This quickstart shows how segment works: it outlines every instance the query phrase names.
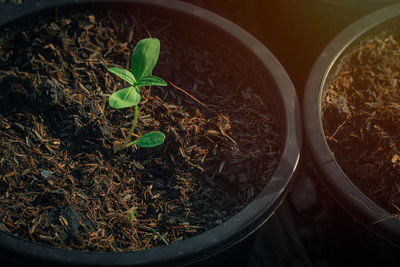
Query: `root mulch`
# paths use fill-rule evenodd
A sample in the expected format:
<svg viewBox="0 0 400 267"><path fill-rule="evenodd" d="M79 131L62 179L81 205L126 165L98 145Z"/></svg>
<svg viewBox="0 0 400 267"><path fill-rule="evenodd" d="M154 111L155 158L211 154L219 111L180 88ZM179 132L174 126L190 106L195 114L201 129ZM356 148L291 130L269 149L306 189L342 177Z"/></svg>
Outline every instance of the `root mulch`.
<svg viewBox="0 0 400 267"><path fill-rule="evenodd" d="M379 205L400 219L400 81L400 33L382 27L380 32L361 41L359 46L355 46L350 53L341 59L336 72L336 76L332 78L324 93L323 104L323 125L328 143L341 167L351 180L368 196ZM395 30L400 26L397 21Z"/></svg>
<svg viewBox="0 0 400 267"><path fill-rule="evenodd" d="M266 89L251 77L254 72L245 61L201 36L179 25L122 11L80 8L67 11L51 11L33 24L10 25L1 30L0 41L0 215L0 229L26 239L62 248L97 251L125 251L145 249L178 241L200 233L220 224L239 211L259 193L268 181L279 160L281 139L277 120L256 91ZM150 149L134 147L113 154L113 143L124 139L129 130L133 116L132 109L114 110L108 106L108 97L113 91L127 87L122 80L107 72L107 68L114 66L129 69L130 56L137 41L151 36L161 40L161 55L153 74L170 82L167 87L141 88L142 100L139 104L139 121L134 133L135 138L154 129L166 133L166 142L159 147Z"/></svg>

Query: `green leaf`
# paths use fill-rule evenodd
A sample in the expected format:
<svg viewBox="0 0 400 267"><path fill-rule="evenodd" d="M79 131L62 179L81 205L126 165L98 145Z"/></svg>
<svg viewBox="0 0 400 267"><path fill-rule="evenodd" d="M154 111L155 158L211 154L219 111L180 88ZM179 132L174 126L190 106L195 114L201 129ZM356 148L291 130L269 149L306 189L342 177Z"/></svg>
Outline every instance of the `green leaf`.
<svg viewBox="0 0 400 267"><path fill-rule="evenodd" d="M139 41L133 51L131 59L131 65L132 73L139 82L143 77L149 76L152 71L157 63L160 51L160 41L155 38L147 38Z"/></svg>
<svg viewBox="0 0 400 267"><path fill-rule="evenodd" d="M167 83L162 79L158 77L154 76L147 76L143 78L135 84L137 87L148 86L167 86Z"/></svg>
<svg viewBox="0 0 400 267"><path fill-rule="evenodd" d="M109 104L112 108L119 109L120 109L137 105L140 102L141 98L141 96L139 92L138 94L137 87L133 86L123 89L120 90L112 94L109 98Z"/></svg>
<svg viewBox="0 0 400 267"><path fill-rule="evenodd" d="M126 81L131 85L134 85L136 82L135 76L132 73L127 70L121 68L113 67L112 68L108 68L108 71L116 75Z"/></svg>
<svg viewBox="0 0 400 267"><path fill-rule="evenodd" d="M158 131L154 131L146 134L135 140L135 143L140 146L146 148L150 148L155 147L161 145L164 141L165 137L164 133Z"/></svg>

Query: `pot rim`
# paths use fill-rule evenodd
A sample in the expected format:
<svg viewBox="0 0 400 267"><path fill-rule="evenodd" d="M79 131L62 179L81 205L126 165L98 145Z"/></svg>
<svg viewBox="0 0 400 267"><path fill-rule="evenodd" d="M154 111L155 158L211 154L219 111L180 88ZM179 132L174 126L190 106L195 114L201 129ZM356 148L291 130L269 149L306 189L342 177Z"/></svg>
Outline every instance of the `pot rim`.
<svg viewBox="0 0 400 267"><path fill-rule="evenodd" d="M389 213L370 199L354 185L340 167L333 155L325 138L321 117L321 113L322 93L330 72L336 62L348 47L368 32L377 26L390 20L400 16L400 4L394 4L378 10L369 14L358 20L346 28L333 39L320 54L313 66L309 75L304 92L303 103L303 117L306 142L316 169L323 183L336 201L355 219L396 247L400 247L400 222Z"/></svg>
<svg viewBox="0 0 400 267"><path fill-rule="evenodd" d="M175 0L120 0L113 2L136 3L150 5L174 10L188 14L232 35L262 63L276 84L279 95L283 104L285 122L283 124L283 135L281 157L272 177L261 193L241 211L225 222L205 232L185 240L174 243L167 246L138 251L126 252L92 252L62 249L17 238L6 232L0 231L0 248L9 252L42 262L70 265L101 266L139 266L149 264L153 265L188 264L197 262L203 258L218 254L246 238L254 232L273 215L274 211L278 208L287 192L289 186L292 182L299 161L302 138L300 120L300 108L294 87L287 73L270 51L257 40L243 29L229 21L211 12L187 3ZM19 7L10 7L16 16L0 21L0 26L13 20L47 9L58 7L64 7L75 4L104 3L109 3L113 1L77 0L56 0L52 1L32 0Z"/></svg>

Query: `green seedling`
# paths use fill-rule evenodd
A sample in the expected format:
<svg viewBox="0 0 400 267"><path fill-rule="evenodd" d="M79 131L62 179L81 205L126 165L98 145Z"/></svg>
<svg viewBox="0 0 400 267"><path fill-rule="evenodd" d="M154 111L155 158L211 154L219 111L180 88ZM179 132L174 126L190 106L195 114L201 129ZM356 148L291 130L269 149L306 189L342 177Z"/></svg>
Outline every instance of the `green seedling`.
<svg viewBox="0 0 400 267"><path fill-rule="evenodd" d="M131 137L137 123L138 113L138 104L141 99L140 88L144 86L166 86L167 84L163 79L151 75L151 73L157 63L160 51L160 41L155 38L147 38L139 41L133 51L131 58L131 71L115 67L109 68L108 71L118 76L130 84L129 87L119 90L112 94L109 98L109 104L112 108L119 109L131 107L134 107L134 116L131 128L124 142L113 147L115 153L130 146L135 144L145 148L151 148L161 145L164 141L165 137L164 133L158 131L154 131L146 134L131 142Z"/></svg>
<svg viewBox="0 0 400 267"><path fill-rule="evenodd" d="M137 209L137 207L135 207L132 212L129 213L129 218L126 223L130 223L135 216L136 211Z"/></svg>

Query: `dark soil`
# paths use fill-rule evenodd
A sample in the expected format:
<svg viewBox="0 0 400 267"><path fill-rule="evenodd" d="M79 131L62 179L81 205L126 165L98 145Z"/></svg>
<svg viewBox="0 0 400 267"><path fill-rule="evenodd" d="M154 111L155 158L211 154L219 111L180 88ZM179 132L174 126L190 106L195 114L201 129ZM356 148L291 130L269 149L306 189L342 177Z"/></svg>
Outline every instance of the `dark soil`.
<svg viewBox="0 0 400 267"><path fill-rule="evenodd" d="M169 243L195 235L218 225L239 211L262 190L279 160L281 143L278 123L257 92L266 89L257 83L254 72L246 62L213 42L184 28L155 18L147 18L123 12L79 9L63 13L59 10L41 18L36 25L21 25L19 30L2 28L0 42L0 170L0 229L30 240L63 248L99 251L119 251L143 249L164 244L159 234ZM166 133L166 141L162 146L151 149L131 147L117 154L113 154L113 143L124 139L129 130L133 115L131 109L113 110L108 106L107 99L112 92L127 87L122 80L107 72L108 67L116 66L129 69L130 56L137 41L150 36L161 40L161 56L153 74L171 82L167 87L143 88L138 121L134 137L156 130ZM129 216L137 208L135 217Z"/></svg>
<svg viewBox="0 0 400 267"><path fill-rule="evenodd" d="M363 192L380 206L396 216L400 216L400 79L400 33L391 30L383 30L372 37L364 38L357 47L352 48L351 52L341 59L335 74L326 89L323 99L323 124L329 145L341 167L348 176ZM400 25L396 23L393 28L397 29Z"/></svg>

